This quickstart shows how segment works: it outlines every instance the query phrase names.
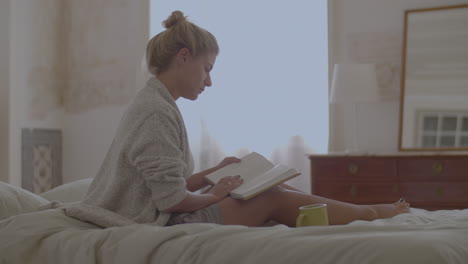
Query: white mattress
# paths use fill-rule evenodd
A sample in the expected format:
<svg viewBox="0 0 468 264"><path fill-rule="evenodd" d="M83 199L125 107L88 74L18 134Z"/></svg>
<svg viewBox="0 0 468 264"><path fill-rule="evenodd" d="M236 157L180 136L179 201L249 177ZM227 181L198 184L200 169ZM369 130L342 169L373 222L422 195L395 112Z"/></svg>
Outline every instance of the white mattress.
<svg viewBox="0 0 468 264"><path fill-rule="evenodd" d="M135 225L124 227L104 229L65 216L60 208L46 211L29 213L14 216L0 222L0 263L146 263L233 263L237 264L244 263L366 263L468 263L468 210L456 210L431 212L419 209L411 209L411 213L401 215L388 219L369 222L358 221L342 226L291 228L281 225L270 227L249 228L242 226L225 226L210 224L189 224L170 227L157 227L149 225Z"/></svg>

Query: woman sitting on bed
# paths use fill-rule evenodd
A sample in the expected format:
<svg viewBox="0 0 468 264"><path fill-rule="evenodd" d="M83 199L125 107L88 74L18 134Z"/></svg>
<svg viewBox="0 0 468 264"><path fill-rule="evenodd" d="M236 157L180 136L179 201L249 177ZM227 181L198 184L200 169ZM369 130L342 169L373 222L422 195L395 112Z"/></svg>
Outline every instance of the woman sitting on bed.
<svg viewBox="0 0 468 264"><path fill-rule="evenodd" d="M266 222L271 220L293 227L295 223L299 206L321 203L328 204L329 220L331 224L346 224L356 220L371 220L391 217L408 211L409 204L403 201L392 204L366 205L356 205L324 198L304 193L285 184L273 188L249 200L239 200L227 196L229 192L242 184L242 178L229 175L203 193L195 192L209 185L204 176L231 163L241 161L234 157L225 158L218 166L192 175L193 163L183 119L176 104L179 98L194 100L208 87L212 85L210 72L213 68L219 49L216 39L212 34L188 21L181 11L175 11L163 23L166 29L151 39L147 46L146 59L149 71L152 75L144 88L140 90L123 116L115 137L100 170L94 179L84 200L78 204L66 207L67 215L107 227L138 223L150 223L162 226L186 223L213 223L231 225L262 226Z"/></svg>

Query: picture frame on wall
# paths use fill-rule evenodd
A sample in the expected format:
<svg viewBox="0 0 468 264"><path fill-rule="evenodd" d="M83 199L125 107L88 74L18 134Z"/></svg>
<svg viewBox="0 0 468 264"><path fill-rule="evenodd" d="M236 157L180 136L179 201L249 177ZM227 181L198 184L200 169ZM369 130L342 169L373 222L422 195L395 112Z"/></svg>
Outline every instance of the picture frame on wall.
<svg viewBox="0 0 468 264"><path fill-rule="evenodd" d="M42 193L62 184L62 134L61 130L53 129L38 129L24 128L22 131L22 188L37 194Z"/></svg>

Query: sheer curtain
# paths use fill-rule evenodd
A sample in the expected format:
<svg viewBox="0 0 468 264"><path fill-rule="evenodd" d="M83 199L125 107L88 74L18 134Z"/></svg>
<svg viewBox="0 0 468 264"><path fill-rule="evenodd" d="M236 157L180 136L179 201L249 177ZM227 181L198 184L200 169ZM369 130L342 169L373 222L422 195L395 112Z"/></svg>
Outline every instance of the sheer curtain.
<svg viewBox="0 0 468 264"><path fill-rule="evenodd" d="M310 167L307 154L328 152L328 81L327 0L310 1L306 0L278 1L259 0L255 1L177 0L169 1L151 0L151 37L163 30L161 23L173 10L181 10L191 21L213 33L218 40L221 50L212 73L213 86L206 89L195 102L182 99L177 102L184 117L188 132L191 147L196 163L196 170L202 170L215 165L226 156L236 156L241 157L254 150L270 159L275 164L282 163L293 167L302 172L301 176L289 181L288 183L310 193Z"/></svg>

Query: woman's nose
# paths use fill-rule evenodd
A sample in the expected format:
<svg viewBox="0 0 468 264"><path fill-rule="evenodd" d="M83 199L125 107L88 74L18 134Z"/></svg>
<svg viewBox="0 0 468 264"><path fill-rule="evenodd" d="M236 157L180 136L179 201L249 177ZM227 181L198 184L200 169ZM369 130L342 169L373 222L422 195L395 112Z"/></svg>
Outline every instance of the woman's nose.
<svg viewBox="0 0 468 264"><path fill-rule="evenodd" d="M212 86L211 77L208 77L205 81L205 85L209 87Z"/></svg>

